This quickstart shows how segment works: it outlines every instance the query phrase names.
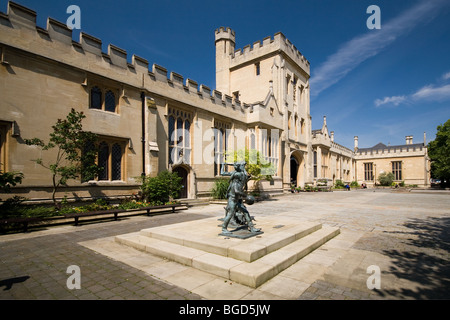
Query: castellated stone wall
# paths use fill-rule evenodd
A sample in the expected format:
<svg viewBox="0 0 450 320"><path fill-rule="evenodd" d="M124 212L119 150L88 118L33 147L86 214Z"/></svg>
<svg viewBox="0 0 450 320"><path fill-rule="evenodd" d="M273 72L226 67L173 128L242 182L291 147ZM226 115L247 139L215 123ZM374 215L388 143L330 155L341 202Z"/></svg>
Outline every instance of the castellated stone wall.
<svg viewBox="0 0 450 320"><path fill-rule="evenodd" d="M289 192L292 178L301 187L317 178L313 176L313 149L318 147L336 163L329 166L330 180L335 172L349 180L360 180L360 164L366 159L335 143L315 141L312 137L309 94L310 63L281 32L236 51L234 31L228 28L216 29L216 78L220 83L215 90L182 75L136 55L129 55L126 50L109 43L103 51L103 40L82 31L78 40L73 39L72 31L62 22L48 17L45 28L36 25L37 12L13 2L8 2L7 13L0 13L0 171L23 171L25 178L22 184L14 189L15 194L36 200L49 198L51 191L51 176L48 171L31 160L41 157L46 164L56 157L55 151L44 151L25 144L25 139L37 137L47 141L53 125L68 114L72 108L85 114L83 129L98 134L103 150L101 159L105 169L101 177L89 181L73 180L56 196L77 199L96 197L120 197L137 191L139 186L135 178L144 174L154 176L165 169L176 170L185 175L185 198L208 196L219 171L214 159L222 155L214 152L214 134L220 129L228 133L227 140L228 150L252 147L260 151L267 160L277 164L274 180L261 182L261 191L270 194ZM260 62L261 74L255 81L255 65ZM170 137L175 125L183 135ZM233 96L234 86L243 93L241 97ZM424 172L417 161L417 172ZM409 162L405 161L405 170L409 170ZM422 154L422 162L427 165ZM0 194L0 198L10 197Z"/></svg>
<svg viewBox="0 0 450 320"><path fill-rule="evenodd" d="M129 62L127 51L112 44L107 45L107 53L102 50L103 40L81 31L79 41L72 40L72 31L62 22L49 18L45 28L36 25L37 12L13 2L9 2L7 13L0 13L0 48L2 63L0 70L2 98L0 102L0 123L6 132L7 140L2 151L2 169L8 171L22 171L26 177L16 191L22 196L39 199L48 198L51 184L49 172L30 160L42 157L44 162L54 160L55 154L51 151L42 153L38 148L25 145L24 139L37 137L47 141L52 125L68 114L71 108L84 112L86 118L83 122L83 129L96 133L109 144L110 153L114 144L120 145L122 155L120 180L109 179L86 182L70 181L69 187L57 195L80 198L95 196L118 196L137 191L138 185L134 179L144 173L154 175L168 168L168 110L172 108L193 113L191 137L204 137L206 131L219 121L232 123L232 129L246 133L248 121L267 125L276 123L268 110L259 104L254 105L235 100L231 96L198 83L175 72L168 73L167 69L157 64L150 66L148 60L133 54ZM201 163L185 164L188 173L188 197L193 198L200 194L208 194L214 179L214 164L208 164L201 159ZM103 95L103 105L101 109L90 108L90 94L93 87L99 87ZM116 106L115 112L105 112L105 94L109 91L113 92ZM210 140L195 144L197 154L211 144ZM142 100L145 96L144 120L145 134L142 138Z"/></svg>

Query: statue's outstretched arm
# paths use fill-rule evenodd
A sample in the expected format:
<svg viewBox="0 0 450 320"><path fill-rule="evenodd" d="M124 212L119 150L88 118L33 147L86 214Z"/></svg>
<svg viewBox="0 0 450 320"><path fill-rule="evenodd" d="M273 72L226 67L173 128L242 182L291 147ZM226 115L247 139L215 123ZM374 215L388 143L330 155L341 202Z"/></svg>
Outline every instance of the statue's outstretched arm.
<svg viewBox="0 0 450 320"><path fill-rule="evenodd" d="M223 176L231 176L232 172L227 172L224 170L225 166L225 164L223 163L221 164L221 168L220 175Z"/></svg>

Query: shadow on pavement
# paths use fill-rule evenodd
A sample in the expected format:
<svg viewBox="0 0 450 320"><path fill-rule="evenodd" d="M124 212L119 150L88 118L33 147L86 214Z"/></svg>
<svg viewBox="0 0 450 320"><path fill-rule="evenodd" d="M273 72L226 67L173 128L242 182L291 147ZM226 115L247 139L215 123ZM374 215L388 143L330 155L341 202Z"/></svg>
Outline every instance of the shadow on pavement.
<svg viewBox="0 0 450 320"><path fill-rule="evenodd" d="M3 280L0 280L0 287L5 286L4 291L9 290L11 289L13 285L19 283L24 282L31 277L27 276L22 276L20 277L16 277Z"/></svg>
<svg viewBox="0 0 450 320"><path fill-rule="evenodd" d="M411 219L402 225L411 231L401 232L412 237L403 240L408 250L383 250L383 253L393 259L394 266L391 266L389 272L399 278L411 281L417 283L417 288L413 290L404 288L393 290L384 290L387 294L402 298L425 299L450 299L450 217L445 217L439 218L433 217L429 217L424 219ZM386 231L386 233L396 233L390 232Z"/></svg>

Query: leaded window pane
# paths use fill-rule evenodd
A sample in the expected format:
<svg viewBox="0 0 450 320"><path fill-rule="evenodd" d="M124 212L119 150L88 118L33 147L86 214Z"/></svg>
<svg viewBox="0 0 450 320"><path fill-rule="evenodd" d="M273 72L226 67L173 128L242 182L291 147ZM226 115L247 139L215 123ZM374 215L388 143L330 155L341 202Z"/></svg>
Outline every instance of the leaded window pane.
<svg viewBox="0 0 450 320"><path fill-rule="evenodd" d="M101 109L102 107L102 94L101 90L97 87L96 86L91 89L91 103L90 107L96 109Z"/></svg>
<svg viewBox="0 0 450 320"><path fill-rule="evenodd" d="M177 141L176 141L178 146L182 146L183 140L183 120L181 118L177 118Z"/></svg>
<svg viewBox="0 0 450 320"><path fill-rule="evenodd" d="M117 143L116 143L112 146L111 157L111 170L112 180L120 180L122 179L121 174L121 166L122 154L122 150L121 146Z"/></svg>
<svg viewBox="0 0 450 320"><path fill-rule="evenodd" d="M187 120L185 120L185 147L189 148L190 146L190 122Z"/></svg>
<svg viewBox="0 0 450 320"><path fill-rule="evenodd" d="M108 162L109 148L107 143L106 142L102 142L99 146L98 161L98 165L101 169L98 179L101 180L108 180Z"/></svg>
<svg viewBox="0 0 450 320"><path fill-rule="evenodd" d="M169 128L168 132L169 138L169 145L173 145L174 137L174 132L175 120L173 116L170 116L168 122Z"/></svg>
<svg viewBox="0 0 450 320"><path fill-rule="evenodd" d="M116 111L116 101L114 93L111 91L107 91L105 95L105 111L114 112Z"/></svg>

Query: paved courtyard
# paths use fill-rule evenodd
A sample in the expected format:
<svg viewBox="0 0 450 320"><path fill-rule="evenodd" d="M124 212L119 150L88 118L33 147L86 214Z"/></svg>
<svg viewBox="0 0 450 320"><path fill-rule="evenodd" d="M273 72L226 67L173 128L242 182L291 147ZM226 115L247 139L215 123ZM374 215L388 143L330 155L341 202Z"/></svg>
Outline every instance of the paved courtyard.
<svg viewBox="0 0 450 320"><path fill-rule="evenodd" d="M283 271L283 276L289 278L289 274L302 272L305 276L302 282L292 282L291 286L282 287L271 299L291 297L302 300L317 299L343 300L348 299L450 299L450 193L434 191L396 192L388 190L353 190L336 192L291 194L255 204L249 208L257 223L258 216L278 215L300 217L305 220L341 228L341 234L301 260L298 264ZM71 225L52 227L27 233L0 235L0 299L44 299L48 300L77 299L134 299L184 299L191 300L206 299L200 290L191 290L152 276L148 273L118 259L101 254L85 244L151 227L224 215L223 204L193 207L175 214L127 217L119 220L85 224L76 227ZM81 271L81 288L69 290L67 286L67 268L72 265L79 266ZM379 280L380 289L368 289L368 278L375 275L373 266L382 272L374 283ZM262 292L277 284L269 281L257 289ZM250 292L235 299L251 299L257 296Z"/></svg>

